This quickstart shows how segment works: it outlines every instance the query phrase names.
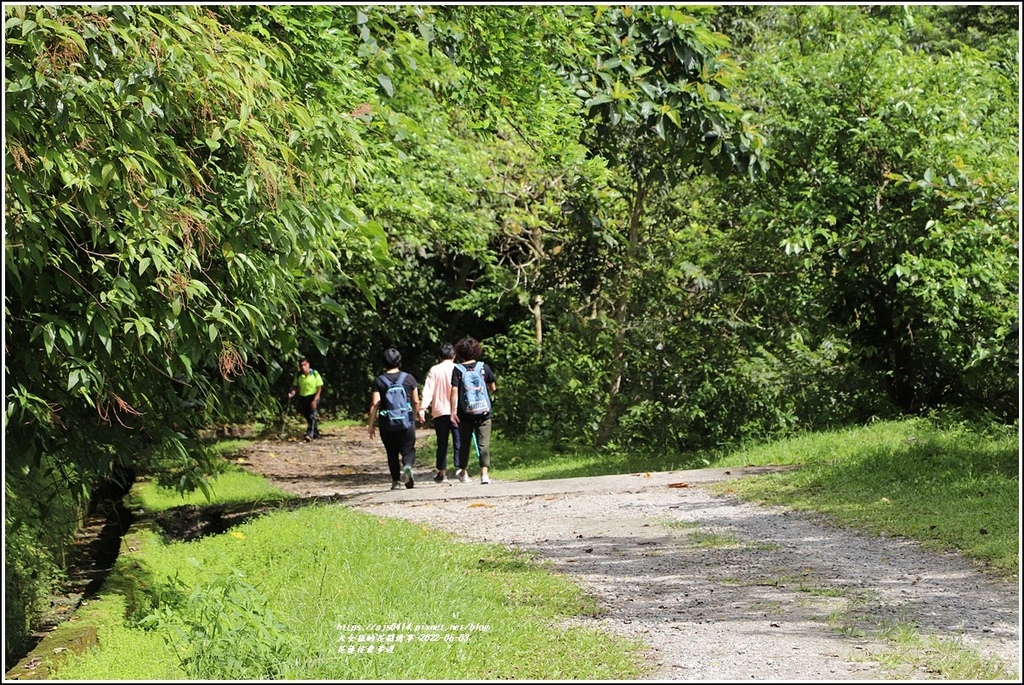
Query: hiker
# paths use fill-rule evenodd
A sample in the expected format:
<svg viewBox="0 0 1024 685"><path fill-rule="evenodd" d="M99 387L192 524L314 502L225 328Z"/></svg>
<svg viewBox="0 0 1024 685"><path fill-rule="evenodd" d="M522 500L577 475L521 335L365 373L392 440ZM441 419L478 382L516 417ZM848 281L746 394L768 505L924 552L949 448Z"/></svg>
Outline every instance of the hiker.
<svg viewBox="0 0 1024 685"><path fill-rule="evenodd" d="M481 484L489 484L489 442L491 431L491 398L496 386L496 380L492 370L483 362L479 360L482 352L480 343L471 337L465 337L455 345L457 362L453 368L451 384L452 423L458 428L460 435L460 456L456 465L461 467L457 474L458 479L465 483L470 482L468 466L471 445L476 448L481 472Z"/></svg>
<svg viewBox="0 0 1024 685"><path fill-rule="evenodd" d="M288 400L297 395L298 412L307 420L307 429L305 435L305 442L321 437L318 427L318 407L323 385L323 381L319 372L311 368L310 363L307 358L303 357L299 361L299 371L293 382L293 387L288 394Z"/></svg>
<svg viewBox="0 0 1024 685"><path fill-rule="evenodd" d="M395 348L388 348L384 354L386 371L375 379L372 386L368 433L370 438L374 437L379 417L380 436L386 451L388 464L392 479L392 490L401 489L403 483L409 489L414 488L413 466L415 462L415 423L420 411L417 380L411 375L401 370L401 354Z"/></svg>
<svg viewBox="0 0 1024 685"><path fill-rule="evenodd" d="M419 424L424 425L426 408L430 408L436 439L436 449L435 466L437 472L433 480L438 483L448 483L447 470L447 455L449 435L453 445L453 457L456 470L463 470L463 464L460 460L460 433L451 421L451 379L454 366L455 350L452 344L445 342L440 346L437 363L430 369L423 385L422 403L419 414Z"/></svg>

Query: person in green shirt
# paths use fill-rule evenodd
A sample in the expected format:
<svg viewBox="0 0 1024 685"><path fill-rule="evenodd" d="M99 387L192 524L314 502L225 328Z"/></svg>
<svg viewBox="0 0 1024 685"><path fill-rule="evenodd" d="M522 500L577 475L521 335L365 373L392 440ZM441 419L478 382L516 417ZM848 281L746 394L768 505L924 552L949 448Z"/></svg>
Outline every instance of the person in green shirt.
<svg viewBox="0 0 1024 685"><path fill-rule="evenodd" d="M299 372L295 377L293 387L288 395L289 400L298 394L298 411L307 419L307 430L305 436L306 442L321 437L318 428L318 417L317 410L323 385L323 381L318 371L312 369L307 358L302 357L299 361Z"/></svg>

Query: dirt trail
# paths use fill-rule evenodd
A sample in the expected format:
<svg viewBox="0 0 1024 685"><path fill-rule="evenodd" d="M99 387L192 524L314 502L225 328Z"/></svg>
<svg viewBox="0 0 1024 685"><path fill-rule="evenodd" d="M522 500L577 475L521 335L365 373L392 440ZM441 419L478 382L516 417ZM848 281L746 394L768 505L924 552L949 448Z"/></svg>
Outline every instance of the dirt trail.
<svg viewBox="0 0 1024 685"><path fill-rule="evenodd" d="M260 442L245 450L244 463L283 489L303 497L334 496L352 508L429 524L477 541L513 545L552 562L556 570L570 575L597 598L606 613L580 622L645 642L650 668L647 678L661 680L809 680L944 679L933 656L917 667L886 667L881 658L889 648L877 638L881 626L915 627L921 635L953 640L1020 673L1020 586L988 577L958 555L925 553L915 543L897 538L864 536L837 528L820 519L742 503L700 487L701 481L742 477L744 469L720 469L524 483L502 482L500 455L493 457L493 483L432 483L432 431L419 431L415 489L391 491L383 447L360 427L329 430L321 440Z"/></svg>
<svg viewBox="0 0 1024 685"><path fill-rule="evenodd" d="M383 447L378 440L369 441L365 427L348 427L340 429L322 429L322 437L309 443L302 441L301 430L293 437L275 441L256 442L242 453L247 467L263 476L282 489L303 497L348 494L364 491L374 491L391 486ZM433 431L418 431L418 444L422 444L424 440ZM426 462L419 458L420 465Z"/></svg>

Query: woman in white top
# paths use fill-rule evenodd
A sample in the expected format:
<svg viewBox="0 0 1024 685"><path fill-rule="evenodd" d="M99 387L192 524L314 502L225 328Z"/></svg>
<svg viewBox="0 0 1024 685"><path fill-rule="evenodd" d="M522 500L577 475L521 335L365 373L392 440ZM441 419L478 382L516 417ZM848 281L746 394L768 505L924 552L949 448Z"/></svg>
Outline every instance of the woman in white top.
<svg viewBox="0 0 1024 685"><path fill-rule="evenodd" d="M451 435L456 472L465 471L465 466L460 463L461 444L459 431L451 422L451 382L455 353L453 345L446 342L440 346L438 357L439 362L430 369L424 383L419 420L421 424L425 421L425 410L430 407L436 439L436 455L435 464L437 472L433 480L438 483L447 483L447 452L449 439Z"/></svg>

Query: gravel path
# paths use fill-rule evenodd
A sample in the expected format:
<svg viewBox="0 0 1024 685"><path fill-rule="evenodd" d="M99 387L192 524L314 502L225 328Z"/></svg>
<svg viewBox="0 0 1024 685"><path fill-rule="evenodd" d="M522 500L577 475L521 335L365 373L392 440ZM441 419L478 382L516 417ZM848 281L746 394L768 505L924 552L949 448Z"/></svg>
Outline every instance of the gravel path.
<svg viewBox="0 0 1024 685"><path fill-rule="evenodd" d="M602 615L577 621L644 642L651 667L646 679L715 681L760 680L799 681L903 679L944 679L942 672L887 668L880 658L890 649L876 637L883 626L915 625L920 634L954 640L990 659L998 659L1020 674L1020 586L988 577L958 555L926 553L913 542L897 538L871 537L840 529L819 518L748 504L712 493L703 482L745 475L741 471L709 470L524 483L433 484L426 470L417 468L418 484L413 490L390 491L382 447L359 429L346 429L310 445L262 443L246 454L251 468L299 495L343 495L348 506L375 514L421 522L473 540L515 546L551 563L554 570L570 575L598 600Z"/></svg>

